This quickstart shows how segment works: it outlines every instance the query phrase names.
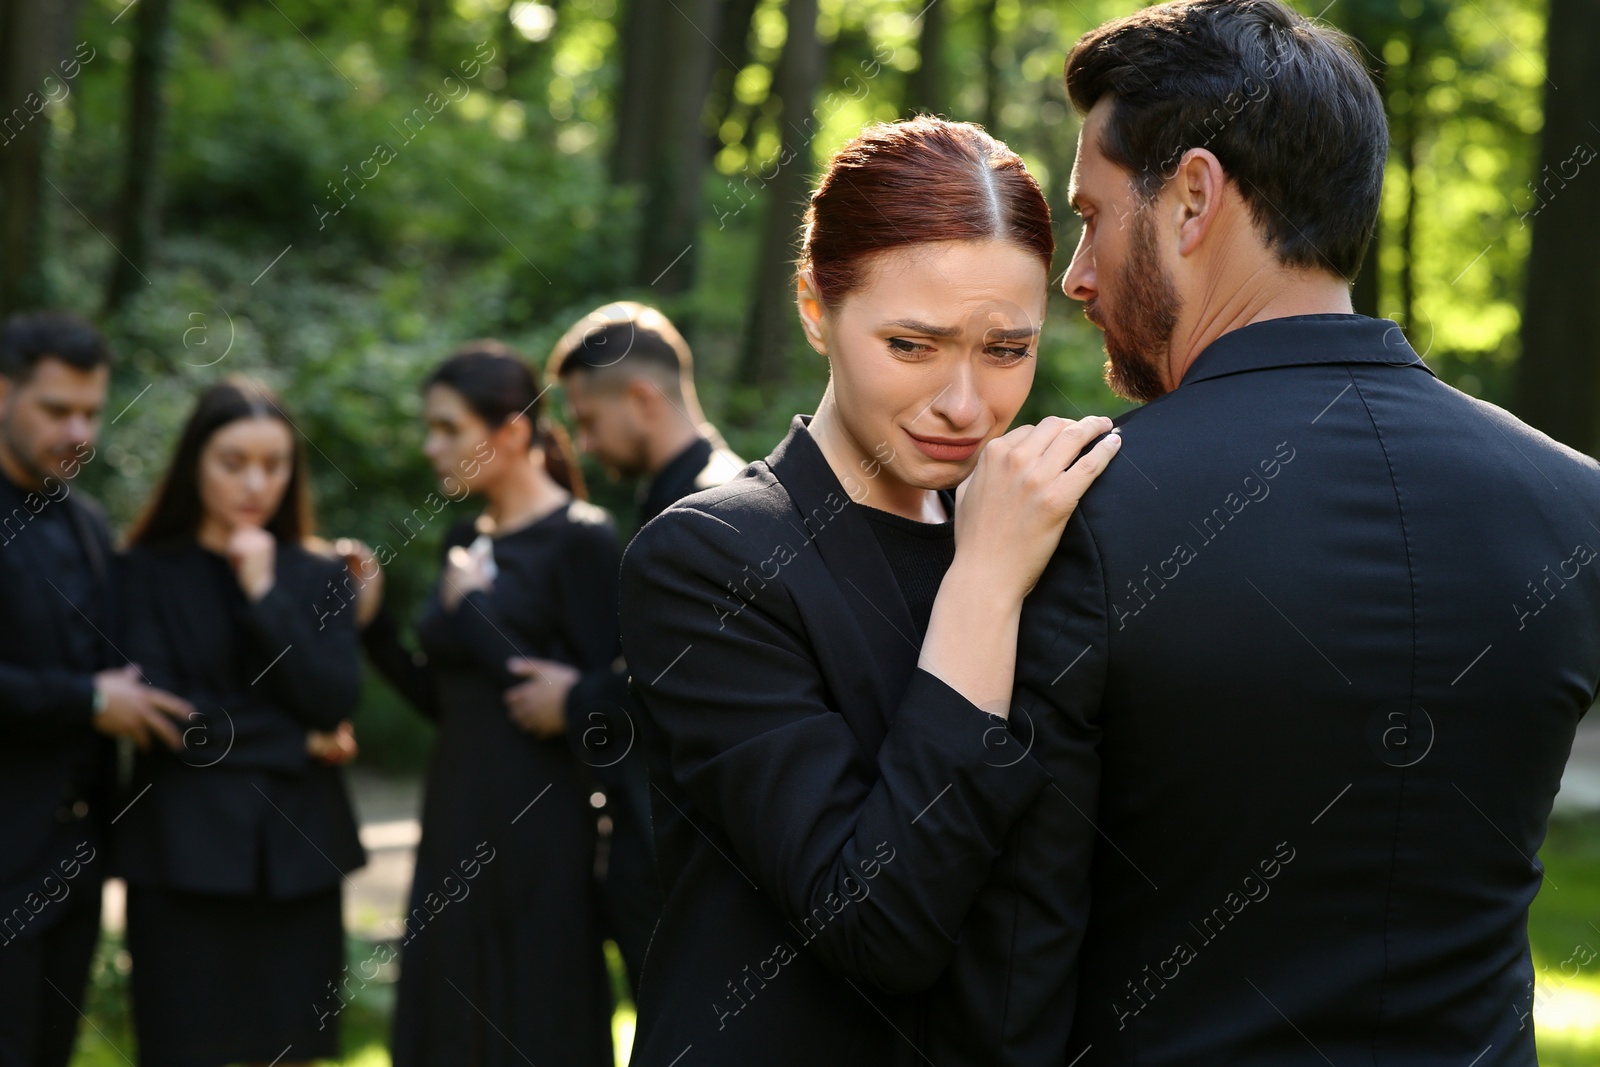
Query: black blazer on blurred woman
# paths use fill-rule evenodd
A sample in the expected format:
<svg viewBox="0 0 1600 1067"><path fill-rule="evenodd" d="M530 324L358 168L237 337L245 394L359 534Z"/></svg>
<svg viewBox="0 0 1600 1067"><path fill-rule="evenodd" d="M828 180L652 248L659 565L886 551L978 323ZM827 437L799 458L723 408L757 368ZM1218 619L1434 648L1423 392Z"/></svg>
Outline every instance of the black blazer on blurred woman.
<svg viewBox="0 0 1600 1067"><path fill-rule="evenodd" d="M191 542L171 548L135 546L120 563L126 625L121 647L151 683L192 701L198 719L185 730L186 750L176 754L157 744L136 759L128 807L115 828L119 869L129 882L197 892L295 897L327 888L366 860L339 770L310 759L304 750L307 730L330 731L353 713L359 697L360 661L353 612L341 611L332 591L344 577L344 565L293 546L277 546L274 585L260 601L249 603L224 558Z"/></svg>
<svg viewBox="0 0 1600 1067"><path fill-rule="evenodd" d="M963 915L989 873L1009 825L1039 794L1048 777L1009 737L1004 721L983 712L917 664L916 626L869 522L826 462L801 416L775 451L727 484L686 498L639 532L623 559L623 648L645 711L658 863L667 900L643 968L634 1063L640 1065L893 1065L924 1063L930 1026L924 991L965 949L957 943ZM1008 946L999 936L982 947L1003 962Z"/></svg>

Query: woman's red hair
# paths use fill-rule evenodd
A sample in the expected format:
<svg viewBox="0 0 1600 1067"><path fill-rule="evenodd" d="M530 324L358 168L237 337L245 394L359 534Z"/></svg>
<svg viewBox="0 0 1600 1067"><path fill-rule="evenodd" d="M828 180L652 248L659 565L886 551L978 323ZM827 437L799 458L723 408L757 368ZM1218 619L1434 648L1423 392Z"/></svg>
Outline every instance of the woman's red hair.
<svg viewBox="0 0 1600 1067"><path fill-rule="evenodd" d="M908 120L870 126L835 154L813 194L804 217L804 238L797 268L809 271L825 307L835 306L862 283L865 261L879 253L932 241L1005 239L1038 256L1049 272L1054 247L1049 208L1038 185L1017 154L976 125L920 116Z"/></svg>

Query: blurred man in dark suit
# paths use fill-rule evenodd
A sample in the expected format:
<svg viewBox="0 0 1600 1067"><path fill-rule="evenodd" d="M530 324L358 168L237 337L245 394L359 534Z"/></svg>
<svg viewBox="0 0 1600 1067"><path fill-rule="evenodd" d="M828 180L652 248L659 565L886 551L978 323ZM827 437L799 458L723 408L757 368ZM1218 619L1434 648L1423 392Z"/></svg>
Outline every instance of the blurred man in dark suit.
<svg viewBox="0 0 1600 1067"><path fill-rule="evenodd" d="M1200 0L1149 8L1089 32L1066 61L1066 90L1084 118L1070 192L1084 230L1063 285L1104 335L1112 388L1143 405L1119 420L1123 452L1086 495L1024 609L1013 720L1032 719L1034 754L1055 776L962 932L1011 928L1035 966L1009 988L1008 1011L1072 1028L1045 1062L1106 1065L1534 1064L1527 909L1544 880L1537 854L1576 728L1600 687L1600 465L1439 380L1393 322L1353 315L1349 295L1378 211L1388 139L1382 104L1358 51L1343 36L1273 0Z"/></svg>
<svg viewBox="0 0 1600 1067"><path fill-rule="evenodd" d="M101 882L107 865L102 830L112 815L106 811L112 765L109 736L181 748L178 726L192 710L184 700L144 684L111 643L116 624L111 582L112 542L102 509L72 484L85 465L92 462L109 379L107 345L91 326L69 315L38 313L11 317L0 331L0 735L0 1066L63 1067L69 1060L81 1007L85 978L99 931Z"/></svg>
<svg viewBox="0 0 1600 1067"><path fill-rule="evenodd" d="M745 466L703 416L695 391L691 350L675 327L659 310L624 300L602 306L574 324L554 346L547 369L548 380L560 380L578 436L577 445L617 476L640 478L637 529L642 527L683 496L727 482ZM645 723L628 691L626 666L583 676L563 664L530 659L517 661L516 669L530 680L508 691L507 702L516 714L550 735L564 731L605 786L611 828L602 892L611 927L636 993L639 970L662 904L654 863L645 757L636 733Z"/></svg>

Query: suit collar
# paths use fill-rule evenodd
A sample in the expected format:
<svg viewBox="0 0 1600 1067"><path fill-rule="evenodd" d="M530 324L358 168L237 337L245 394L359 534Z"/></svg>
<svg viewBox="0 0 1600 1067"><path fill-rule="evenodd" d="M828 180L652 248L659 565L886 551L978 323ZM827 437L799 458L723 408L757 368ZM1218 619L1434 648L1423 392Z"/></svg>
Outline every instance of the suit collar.
<svg viewBox="0 0 1600 1067"><path fill-rule="evenodd" d="M648 483L640 505L640 527L652 519L673 503L695 491L695 479L713 454L713 443L705 437L698 437L666 463Z"/></svg>
<svg viewBox="0 0 1600 1067"><path fill-rule="evenodd" d="M1216 339L1199 354L1183 377L1179 386L1249 371L1301 365L1353 363L1383 364L1395 367L1414 367L1433 373L1407 342L1400 327L1391 320L1348 314L1323 314L1286 317L1261 321L1233 330Z"/></svg>
<svg viewBox="0 0 1600 1067"><path fill-rule="evenodd" d="M914 672L920 647L914 623L891 568L860 507L851 506L851 497L835 474L809 431L810 415L796 415L788 433L765 461L789 496L798 514L790 520L797 534L815 545L827 570L838 580L838 588L854 610L851 620L842 620L832 634L818 637L865 649L884 724L890 723ZM851 622L861 631L862 643L847 635Z"/></svg>

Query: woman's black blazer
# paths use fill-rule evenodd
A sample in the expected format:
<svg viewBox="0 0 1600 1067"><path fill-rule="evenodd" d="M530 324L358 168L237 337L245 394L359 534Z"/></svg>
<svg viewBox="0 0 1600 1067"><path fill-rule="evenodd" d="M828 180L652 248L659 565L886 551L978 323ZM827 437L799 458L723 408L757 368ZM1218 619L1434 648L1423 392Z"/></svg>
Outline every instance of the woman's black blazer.
<svg viewBox="0 0 1600 1067"><path fill-rule="evenodd" d="M927 1062L933 984L960 989L946 970L975 951L984 955L973 987L978 998L1002 997L1008 939L1004 933L962 946L962 917L985 881L1011 824L1050 781L1021 738L917 665L919 637L889 566L853 495L860 496L873 469L840 483L801 418L776 450L726 485L685 498L645 527L629 547L623 562L622 639L632 678L645 710L657 852L666 902L643 968L634 1062L645 1067L698 1064L886 1064Z"/></svg>
<svg viewBox="0 0 1600 1067"><path fill-rule="evenodd" d="M309 759L304 748L307 730L331 731L357 707L360 689L359 644L353 614L332 594L344 577L344 565L289 544L276 547L274 587L257 602L244 602L225 561L190 542L170 547L135 546L118 562L125 622L120 648L152 684L175 693L196 705L194 722L181 725L187 747L177 754L156 743L135 758L132 784L114 836L118 867L130 883L228 895L258 893L286 899L329 888L366 861L340 769Z"/></svg>

